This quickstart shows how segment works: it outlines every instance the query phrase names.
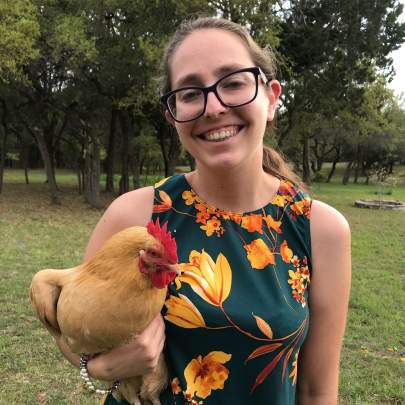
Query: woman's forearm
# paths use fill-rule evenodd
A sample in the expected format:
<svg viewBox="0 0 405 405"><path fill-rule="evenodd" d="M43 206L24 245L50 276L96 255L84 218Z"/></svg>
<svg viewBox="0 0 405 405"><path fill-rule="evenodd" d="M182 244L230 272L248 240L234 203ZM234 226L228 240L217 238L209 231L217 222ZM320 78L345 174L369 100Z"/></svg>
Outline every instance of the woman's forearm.
<svg viewBox="0 0 405 405"><path fill-rule="evenodd" d="M110 381L112 378L106 374L102 357L97 356L89 361L87 366L89 375L96 379ZM66 343L62 336L56 337L55 338L56 343L61 352L68 361L75 366L79 368L80 360L80 356L72 352L69 347Z"/></svg>
<svg viewBox="0 0 405 405"><path fill-rule="evenodd" d="M298 405L337 405L338 403L336 395L330 394L318 394L320 395L314 394L306 394L298 393Z"/></svg>

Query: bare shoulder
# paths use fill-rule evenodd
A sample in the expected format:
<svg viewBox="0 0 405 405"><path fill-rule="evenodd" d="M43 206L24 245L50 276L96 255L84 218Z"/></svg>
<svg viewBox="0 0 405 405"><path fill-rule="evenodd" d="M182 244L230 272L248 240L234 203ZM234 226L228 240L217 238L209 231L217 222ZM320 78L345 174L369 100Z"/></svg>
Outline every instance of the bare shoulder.
<svg viewBox="0 0 405 405"><path fill-rule="evenodd" d="M349 224L345 217L338 211L332 207L324 203L315 200L312 204L311 213L311 223L310 227L311 235L311 243L314 283L312 291L313 296L316 284L321 285L323 289L328 290L327 285L331 279L336 279L336 276L342 277L348 281L350 277L351 261L351 236Z"/></svg>
<svg viewBox="0 0 405 405"><path fill-rule="evenodd" d="M350 229L347 219L338 211L329 205L317 200L313 200L311 208L311 238L314 243L314 241L325 242L350 241Z"/></svg>
<svg viewBox="0 0 405 405"><path fill-rule="evenodd" d="M154 191L153 187L145 187L124 194L114 200L106 210L93 231L86 248L84 259L89 260L103 244L107 240L114 234L126 228L133 226L145 226L150 219L152 214Z"/></svg>
<svg viewBox="0 0 405 405"><path fill-rule="evenodd" d="M154 193L153 187L146 187L131 191L120 196L112 202L105 212L102 219L106 222L108 221L112 221L112 226L119 228L124 228L137 225L144 227L151 217Z"/></svg>

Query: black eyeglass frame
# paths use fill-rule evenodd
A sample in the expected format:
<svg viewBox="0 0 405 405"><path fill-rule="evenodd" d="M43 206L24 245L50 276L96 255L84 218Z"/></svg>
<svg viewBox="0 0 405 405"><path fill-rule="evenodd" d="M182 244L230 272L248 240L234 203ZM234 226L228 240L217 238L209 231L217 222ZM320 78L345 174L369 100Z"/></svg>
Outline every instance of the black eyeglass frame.
<svg viewBox="0 0 405 405"><path fill-rule="evenodd" d="M206 87L192 86L188 86L176 89L169 92L163 95L160 99L161 102L174 120L177 122L182 123L194 121L204 115L206 110L208 95L211 91L215 94L221 105L227 108L235 108L243 106L250 103L254 101L257 96L258 92L258 77L260 76L264 84L267 85L271 79L267 77L260 67L251 67L249 68L243 68L229 73L217 80L213 85ZM229 105L223 102L217 91L217 86L221 81L234 74L243 72L252 72L255 76L256 86L256 90L254 95L249 101L236 105ZM202 111L199 115L194 118L186 120L180 120L175 117L171 110L169 105L168 100L172 95L180 91L184 91L185 90L199 90L203 92L204 98L204 107Z"/></svg>

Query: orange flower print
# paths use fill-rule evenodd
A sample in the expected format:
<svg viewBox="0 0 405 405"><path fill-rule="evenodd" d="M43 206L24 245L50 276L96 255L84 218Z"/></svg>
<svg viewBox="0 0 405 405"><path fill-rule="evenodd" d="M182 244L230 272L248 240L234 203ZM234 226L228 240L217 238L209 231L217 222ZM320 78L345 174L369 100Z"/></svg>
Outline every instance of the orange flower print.
<svg viewBox="0 0 405 405"><path fill-rule="evenodd" d="M300 268L295 271L289 270L288 273L290 277L287 284L290 284L292 289L292 296L296 301L301 303L302 307L305 307L306 303L304 293L310 281L310 277L308 267L307 266Z"/></svg>
<svg viewBox="0 0 405 405"><path fill-rule="evenodd" d="M283 233L282 232L280 228L281 224L281 221L275 221L271 215L267 215L263 218L266 223L269 230L273 229L279 234Z"/></svg>
<svg viewBox="0 0 405 405"><path fill-rule="evenodd" d="M298 216L299 215L305 215L309 220L310 216L310 207L311 203L309 198L305 198L295 203L290 206L291 210Z"/></svg>
<svg viewBox="0 0 405 405"><path fill-rule="evenodd" d="M251 265L255 269L264 269L267 265L271 264L275 264L275 260L274 255L269 248L262 239L257 239L248 244L244 245L244 247L247 252L247 257Z"/></svg>
<svg viewBox="0 0 405 405"><path fill-rule="evenodd" d="M172 206L172 201L170 197L165 191L161 190L158 191L160 199L159 204L155 204L153 207L153 212L164 212L170 210Z"/></svg>
<svg viewBox="0 0 405 405"><path fill-rule="evenodd" d="M212 236L215 232L217 236L219 236L224 232L222 231L221 233L221 221L217 218L215 216L208 220L207 220L205 225L200 226L201 229L205 231L207 236Z"/></svg>
<svg viewBox="0 0 405 405"><path fill-rule="evenodd" d="M184 191L182 194L182 198L183 198L186 205L191 205L196 201L197 197L195 193L196 192L190 191Z"/></svg>
<svg viewBox="0 0 405 405"><path fill-rule="evenodd" d="M298 350L295 354L295 358L292 364L293 369L289 375L292 379L292 385L295 385L297 380L298 366Z"/></svg>
<svg viewBox="0 0 405 405"><path fill-rule="evenodd" d="M229 213L229 216L231 220L235 222L235 223L239 225L241 223L243 216L243 214L239 213Z"/></svg>
<svg viewBox="0 0 405 405"><path fill-rule="evenodd" d="M282 259L285 263L290 263L293 257L293 253L291 249L288 247L287 242L288 241L284 240L281 245L280 248L280 252Z"/></svg>
<svg viewBox="0 0 405 405"><path fill-rule="evenodd" d="M191 360L184 370L184 374L187 384L186 396L192 397L195 395L204 399L211 395L211 390L223 389L225 381L228 379L229 371L223 364L228 362L231 359L232 355L219 351L214 351L203 357L200 355L196 358Z"/></svg>
<svg viewBox="0 0 405 405"><path fill-rule="evenodd" d="M180 386L180 382L178 377L175 377L171 382L172 393L175 395L179 394L182 391Z"/></svg>
<svg viewBox="0 0 405 405"><path fill-rule="evenodd" d="M296 256L294 255L291 260L291 262L294 266L295 267L299 267L300 265L300 259Z"/></svg>
<svg viewBox="0 0 405 405"><path fill-rule="evenodd" d="M206 224L208 219L210 218L210 214L209 214L206 212L198 212L197 214L197 218L196 222L199 223Z"/></svg>
<svg viewBox="0 0 405 405"><path fill-rule="evenodd" d="M281 183L279 189L279 194L291 198L291 196L295 196L297 195L297 191L293 185L293 184L287 181L281 181Z"/></svg>
<svg viewBox="0 0 405 405"><path fill-rule="evenodd" d="M252 214L248 215L244 215L242 218L241 227L248 230L248 232L257 232L261 234L263 234L262 225L262 215L256 214Z"/></svg>

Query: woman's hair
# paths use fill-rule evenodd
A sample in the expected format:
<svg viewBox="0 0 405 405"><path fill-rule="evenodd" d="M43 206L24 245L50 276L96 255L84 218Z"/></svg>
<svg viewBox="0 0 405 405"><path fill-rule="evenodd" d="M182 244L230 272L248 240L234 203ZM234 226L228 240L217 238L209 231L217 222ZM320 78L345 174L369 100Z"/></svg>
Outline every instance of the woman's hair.
<svg viewBox="0 0 405 405"><path fill-rule="evenodd" d="M200 17L196 19L188 19L183 21L172 37L165 49L162 68L163 74L161 81L161 90L163 94L171 91L171 75L170 68L171 60L175 52L184 39L196 30L203 29L220 29L237 35L244 43L254 63L254 65L260 67L267 77L274 78L276 74L276 61L273 53L270 48L261 48L253 39L249 33L245 28L238 24L226 19L213 17ZM301 180L279 153L272 148L265 146L263 148L263 168L266 172L279 178L283 178L291 181L297 184L301 184Z"/></svg>

